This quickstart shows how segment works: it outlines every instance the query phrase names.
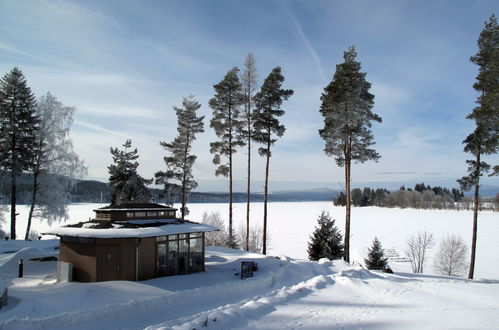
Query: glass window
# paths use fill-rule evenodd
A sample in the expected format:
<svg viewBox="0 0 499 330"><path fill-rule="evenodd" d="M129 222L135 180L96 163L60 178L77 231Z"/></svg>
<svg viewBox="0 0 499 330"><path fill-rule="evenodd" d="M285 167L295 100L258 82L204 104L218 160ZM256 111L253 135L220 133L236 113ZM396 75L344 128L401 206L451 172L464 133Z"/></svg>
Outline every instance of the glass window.
<svg viewBox="0 0 499 330"><path fill-rule="evenodd" d="M147 216L150 216L155 217L159 214L155 211L148 211L147 214Z"/></svg>
<svg viewBox="0 0 499 330"><path fill-rule="evenodd" d="M178 247L178 241L169 241L168 246L167 267L167 275L171 276L172 275L177 275L177 267Z"/></svg>
<svg viewBox="0 0 499 330"><path fill-rule="evenodd" d="M178 239L178 235L169 235L168 238L170 240L174 240Z"/></svg>
<svg viewBox="0 0 499 330"><path fill-rule="evenodd" d="M127 218L133 218L134 216L134 212L127 212L126 215Z"/></svg>
<svg viewBox="0 0 499 330"><path fill-rule="evenodd" d="M142 212L142 211L140 212L135 212L135 217L144 217L146 216L146 212Z"/></svg>
<svg viewBox="0 0 499 330"><path fill-rule="evenodd" d="M165 216L165 212L163 211L159 211L158 214L158 216Z"/></svg>
<svg viewBox="0 0 499 330"><path fill-rule="evenodd" d="M179 239L178 241L179 245L178 252L178 268L177 273L180 274L186 274L188 270L188 240L184 239Z"/></svg>
<svg viewBox="0 0 499 330"><path fill-rule="evenodd" d="M157 243L159 241L165 241L167 240L167 236L157 236L156 239Z"/></svg>
<svg viewBox="0 0 499 330"><path fill-rule="evenodd" d="M201 238L191 238L189 241L189 273L191 273L203 271L203 239Z"/></svg>
<svg viewBox="0 0 499 330"><path fill-rule="evenodd" d="M179 234L179 239L186 239L187 238L187 234Z"/></svg>
<svg viewBox="0 0 499 330"><path fill-rule="evenodd" d="M167 245L165 244L158 244L157 247L157 272L159 276L163 276L166 275L166 255L167 251L166 249Z"/></svg>

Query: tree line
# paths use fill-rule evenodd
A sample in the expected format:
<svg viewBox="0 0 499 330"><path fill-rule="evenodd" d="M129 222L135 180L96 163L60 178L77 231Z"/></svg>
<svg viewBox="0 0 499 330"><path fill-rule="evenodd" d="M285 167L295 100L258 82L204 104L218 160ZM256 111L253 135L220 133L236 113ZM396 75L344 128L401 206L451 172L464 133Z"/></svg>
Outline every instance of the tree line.
<svg viewBox="0 0 499 330"><path fill-rule="evenodd" d="M360 207L368 206L391 207L426 209L454 209L465 208L461 202L464 198L464 193L461 189L452 188L451 190L437 186L432 187L423 183L418 183L412 188L406 188L402 185L398 191L389 191L383 188L379 188L375 189L367 187L362 189L358 188L351 189L351 201L353 206ZM333 200L334 204L338 206L346 206L346 198L345 193L341 192Z"/></svg>

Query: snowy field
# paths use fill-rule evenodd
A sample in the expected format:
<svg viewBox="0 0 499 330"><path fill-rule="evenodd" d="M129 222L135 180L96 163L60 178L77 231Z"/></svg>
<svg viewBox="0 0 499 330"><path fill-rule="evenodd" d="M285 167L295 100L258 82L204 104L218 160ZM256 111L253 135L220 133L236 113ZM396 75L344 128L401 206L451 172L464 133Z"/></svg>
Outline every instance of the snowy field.
<svg viewBox="0 0 499 330"><path fill-rule="evenodd" d="M9 289L9 305L0 310L0 329L7 329L229 329L496 329L499 322L499 269L497 258L499 244L495 238L499 228L499 214L483 212L479 217L479 237L476 277L475 281L434 275L431 265L431 255L424 275L410 274L410 264L402 262L389 264L397 272L393 275L363 270L360 265L351 266L341 261L306 262L307 242L321 210L329 210L337 222L339 229L343 228L344 210L325 202L269 203L269 227L272 239L269 257L222 248L206 248L206 272L137 282L116 281L96 283L57 283L55 279L56 262L26 261L30 258L57 255L57 240L25 241L1 241L0 246L0 275ZM378 237L385 248L394 249L402 255L407 236L424 229L433 233L437 241L448 233L459 235L469 242L471 226L471 211L433 211L372 208L354 208L352 214L352 260L361 263L374 236ZM227 219L227 204L190 204L191 220L200 220L203 212L218 211ZM83 221L93 216L92 210L99 204L79 204L70 206L71 222ZM242 260L258 261L259 268L254 277L242 280L237 275ZM252 207L252 222L260 224L263 205L255 202ZM235 204L235 218L238 225L244 221L245 204ZM22 257L25 261L25 278L16 278L18 261ZM39 232L46 230L49 225L36 222L33 227ZM26 210L21 207L19 219L25 218ZM18 233L23 235L24 225L19 223Z"/></svg>
<svg viewBox="0 0 499 330"><path fill-rule="evenodd" d="M471 246L472 211L394 209L374 207L353 207L352 211L351 232L351 262L362 263L367 254L367 250L375 236L381 241L383 248L394 250L403 257L407 238L424 230L432 233L437 241L437 245L430 251L425 273L434 274L432 263L433 257L437 250L438 242L448 234L454 234L462 237L469 247ZM322 210L327 210L334 218L339 229L344 230L345 207L335 207L329 202L305 202L299 203L281 202L283 203L268 203L268 220L269 232L271 239L267 255L284 255L299 259L307 259L307 242L317 223L317 218ZM479 214L477 257L475 273L476 278L499 279L499 266L497 255L499 244L497 237L499 230L499 213L487 211ZM202 203L198 204L189 204L190 214L187 219L200 222L204 212L218 212L227 222L228 218L228 204L216 203ZM70 223L85 221L94 216L93 210L105 205L97 204L75 204L70 206ZM233 203L234 217L236 234L246 221L246 203ZM251 225L263 226L263 203L251 203ZM19 223L17 227L18 236L24 238L25 222L28 210L25 206L19 206ZM411 272L410 263L390 263L395 271ZM51 227L46 224L35 220L32 227L40 234ZM3 229L8 229L5 223Z"/></svg>

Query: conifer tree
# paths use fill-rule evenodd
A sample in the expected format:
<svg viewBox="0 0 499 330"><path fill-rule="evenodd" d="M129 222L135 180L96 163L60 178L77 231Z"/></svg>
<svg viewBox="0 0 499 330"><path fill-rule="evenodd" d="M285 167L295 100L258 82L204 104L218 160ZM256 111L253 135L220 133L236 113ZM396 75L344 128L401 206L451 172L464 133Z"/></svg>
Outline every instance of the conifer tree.
<svg viewBox="0 0 499 330"><path fill-rule="evenodd" d="M28 216L25 240L29 238L32 219L35 213L49 222L67 218L67 206L69 199L66 192L69 182L81 177L86 174L86 168L74 151L72 142L69 137L69 133L73 120L73 114L76 108L64 106L56 97L48 93L37 101L36 114L39 120L39 127L36 133L36 137L33 147L34 152L33 165L30 171L33 181L31 196L31 204Z"/></svg>
<svg viewBox="0 0 499 330"><path fill-rule="evenodd" d="M351 197L350 191L351 173L351 161L362 163L368 160L378 160L380 156L372 147L375 143L371 129L372 121L381 122L381 118L371 111L374 104L374 96L369 91L371 84L365 80L366 73L360 72L361 64L355 60L357 55L354 45L344 52L344 62L336 66L336 71L332 80L321 95L321 106L320 111L324 119L324 128L319 130L319 134L325 141L325 153L329 156L335 156L335 160L338 166L345 167L346 197L345 242L345 261L349 262L350 219Z"/></svg>
<svg viewBox="0 0 499 330"><path fill-rule="evenodd" d="M140 176L137 172L138 163L135 159L139 158L137 148L130 151L129 150L132 146L131 140L127 139L124 145L123 143L124 150L120 150L117 148L110 148L114 164L109 165L108 170L110 175L109 180L109 185L114 188L112 196L111 204L116 205L130 203L146 203L150 201L150 193L146 185L151 184L153 179L147 180Z"/></svg>
<svg viewBox="0 0 499 330"><path fill-rule="evenodd" d="M376 237L373 241L372 245L368 250L368 257L364 259L366 266L369 270L383 270L388 266L387 259L384 255L384 251L382 248L381 242Z"/></svg>
<svg viewBox="0 0 499 330"><path fill-rule="evenodd" d="M11 212L10 234L12 239L16 239L16 204L17 178L20 174L29 170L33 165L34 151L32 147L35 141L36 132L38 128L38 119L35 114L36 100L34 95L28 86L25 78L22 72L16 67L4 76L0 81L0 168L10 174Z"/></svg>
<svg viewBox="0 0 499 330"><path fill-rule="evenodd" d="M183 221L188 212L186 205L190 192L197 187L197 182L193 179L192 168L197 156L191 154L192 143L196 138L196 134L204 132L203 116L199 117L196 112L202 106L195 100L193 95L184 98L182 102L182 108L173 107L176 112L178 125L177 129L178 135L170 144L164 141L159 142L171 155L164 158L167 168L166 172L159 171L155 175L156 179L156 183L163 183L165 186L165 192L171 188L167 179L172 179L179 182L178 186L180 194L181 206L181 217Z"/></svg>
<svg viewBox="0 0 499 330"><path fill-rule="evenodd" d="M215 172L215 176L222 175L229 178L229 237L231 246L237 247L236 237L234 233L233 222L232 202L233 198L233 155L236 151L236 148L244 146L243 136L240 133L244 123L240 118L240 107L244 101L244 97L241 84L238 75L238 70L235 66L227 73L222 81L214 86L215 92L215 96L209 100L209 104L213 111L213 116L209 124L214 130L219 140L215 142L210 143L210 152L214 154L213 163L218 166ZM226 157L226 162L222 162L222 157Z"/></svg>
<svg viewBox="0 0 499 330"><path fill-rule="evenodd" d="M327 211L322 211L318 218L318 224L310 238L308 245L308 254L310 260L318 260L322 258L329 258L330 260L337 259L342 259L344 251L341 234L335 225L335 221Z"/></svg>
<svg viewBox="0 0 499 330"><path fill-rule="evenodd" d="M254 121L253 116L254 97L257 87L257 80L256 63L253 55L251 53L246 56L244 67L244 71L241 76L242 86L244 97L244 110L242 113L244 124L241 133L245 141L247 149L247 197L246 220L246 237L244 241L246 242L245 248L246 252L250 250L250 210L251 178L251 141L253 137L253 131L254 133L253 124Z"/></svg>
<svg viewBox="0 0 499 330"><path fill-rule="evenodd" d="M284 78L281 73L281 68L277 65L266 78L260 90L255 96L254 129L254 140L258 143L265 145L259 148L259 154L266 158L264 196L263 242L262 254L266 254L267 240L267 212L268 190L269 164L271 153L271 148L277 140L277 138L283 136L285 129L284 125L280 124L278 117L282 116L285 112L281 108L282 103L286 100L293 94L293 90L289 89L282 89L282 85Z"/></svg>
<svg viewBox="0 0 499 330"><path fill-rule="evenodd" d="M468 165L468 175L458 180L462 189L467 191L474 188L473 227L470 266L468 278L473 279L476 253L479 195L480 177L491 170L491 166L483 160L483 156L497 153L499 146L499 78L499 29L495 15L492 15L480 34L478 41L479 52L469 60L479 66L479 71L473 88L480 93L476 101L477 105L467 117L475 122L475 130L463 141L465 153L470 153L474 158L466 161ZM499 175L497 164L489 175Z"/></svg>

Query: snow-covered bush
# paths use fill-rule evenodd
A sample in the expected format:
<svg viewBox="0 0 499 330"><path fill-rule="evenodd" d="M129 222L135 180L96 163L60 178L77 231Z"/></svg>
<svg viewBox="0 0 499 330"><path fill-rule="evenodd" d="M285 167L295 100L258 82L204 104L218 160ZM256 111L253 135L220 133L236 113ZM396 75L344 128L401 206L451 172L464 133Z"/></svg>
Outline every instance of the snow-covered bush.
<svg viewBox="0 0 499 330"><path fill-rule="evenodd" d="M219 231L205 233L205 244L208 246L215 246L230 247L230 243L229 234L226 226L224 221L221 216L219 212L212 212L210 213L204 212L203 215L202 223L215 227L219 229Z"/></svg>
<svg viewBox="0 0 499 330"><path fill-rule="evenodd" d="M249 246L249 251L258 253L262 253L263 247L263 228L260 226L250 226L249 235L249 241L248 248ZM246 246L246 226L240 226L238 236L241 243L241 247L244 249ZM267 249L270 247L271 237L270 233L267 233Z"/></svg>

